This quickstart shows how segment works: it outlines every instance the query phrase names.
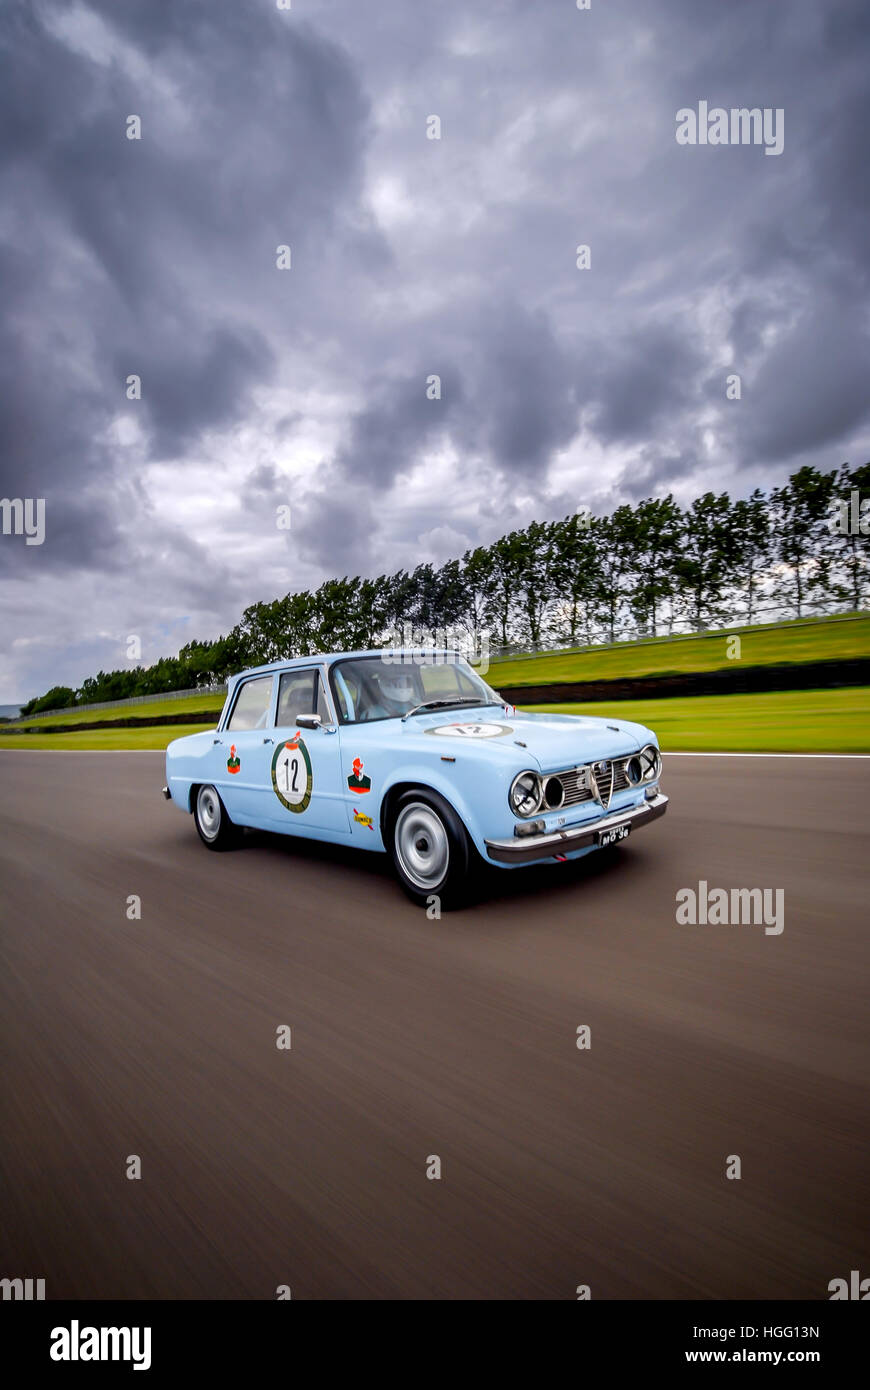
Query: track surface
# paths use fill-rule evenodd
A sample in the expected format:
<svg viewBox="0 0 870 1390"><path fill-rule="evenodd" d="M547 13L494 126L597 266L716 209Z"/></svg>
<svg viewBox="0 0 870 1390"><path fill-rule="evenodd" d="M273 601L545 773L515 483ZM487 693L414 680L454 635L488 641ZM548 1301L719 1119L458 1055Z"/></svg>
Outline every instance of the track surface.
<svg viewBox="0 0 870 1390"><path fill-rule="evenodd" d="M598 1298L826 1298L830 1279L870 1270L866 1159L870 1131L867 877L870 762L666 757L669 816L622 848L578 864L500 874L484 904L434 923L404 900L383 857L252 834L235 854L208 854L185 817L161 800L162 754L0 753L0 851L2 855L0 1163L0 1276L45 1277L48 1298L271 1298L282 1283L298 1298L572 1298L581 1282ZM785 888L785 932L768 937L759 926L676 926L675 892L702 879L712 886ZM725 1179L726 1156L741 1156L742 1180ZM426 1180L427 1155L441 1156L442 1181ZM278 1025L292 1026L292 1050L276 1050ZM129 894L142 896L142 921L126 919ZM129 1154L142 1156L142 1181L126 1179ZM592 1050L576 1049L577 1025L592 1027Z"/></svg>

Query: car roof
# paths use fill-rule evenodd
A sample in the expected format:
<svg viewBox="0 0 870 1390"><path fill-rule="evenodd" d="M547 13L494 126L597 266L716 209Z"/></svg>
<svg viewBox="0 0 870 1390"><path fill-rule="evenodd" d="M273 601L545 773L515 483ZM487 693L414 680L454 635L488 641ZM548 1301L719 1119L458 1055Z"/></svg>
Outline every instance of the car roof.
<svg viewBox="0 0 870 1390"><path fill-rule="evenodd" d="M230 677L230 685L249 675L268 674L287 669L316 664L332 664L339 660L353 659L364 657L380 657L389 656L393 662L398 658L411 658L425 656L446 656L461 657L461 653L453 649L427 648L384 648L325 654L321 653L293 658L285 658L277 661L245 669Z"/></svg>

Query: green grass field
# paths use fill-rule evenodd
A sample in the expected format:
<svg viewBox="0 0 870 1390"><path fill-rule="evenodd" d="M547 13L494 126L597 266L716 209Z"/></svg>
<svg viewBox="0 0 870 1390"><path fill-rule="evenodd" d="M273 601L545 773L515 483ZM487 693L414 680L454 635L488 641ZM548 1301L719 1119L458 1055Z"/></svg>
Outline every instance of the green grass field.
<svg viewBox="0 0 870 1390"><path fill-rule="evenodd" d="M641 722L656 731L664 751L809 752L870 753L870 687L806 691L520 707L547 713L589 714ZM170 725L151 729L93 730L67 734L15 736L0 734L0 749L163 749L173 739L214 725Z"/></svg>
<svg viewBox="0 0 870 1390"><path fill-rule="evenodd" d="M870 656L870 614L722 630L703 634L574 649L528 657L492 661L486 678L495 688L554 683L643 677L716 670L737 665L728 655L727 639L736 635L741 639L740 665L744 666L773 665Z"/></svg>
<svg viewBox="0 0 870 1390"><path fill-rule="evenodd" d="M656 732L663 751L870 753L870 687L820 690L572 704L521 706L544 713L605 715L642 723Z"/></svg>
<svg viewBox="0 0 870 1390"><path fill-rule="evenodd" d="M70 749L77 750L164 749L173 739L205 729L215 728L214 723L202 724L165 725L156 727L108 729L57 734L36 734L21 736L0 733L0 749Z"/></svg>

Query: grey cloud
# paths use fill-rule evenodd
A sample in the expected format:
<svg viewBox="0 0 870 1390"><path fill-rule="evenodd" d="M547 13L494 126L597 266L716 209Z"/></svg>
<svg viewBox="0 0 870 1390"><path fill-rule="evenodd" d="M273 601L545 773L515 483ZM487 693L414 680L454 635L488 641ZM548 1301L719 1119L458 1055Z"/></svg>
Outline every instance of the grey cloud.
<svg viewBox="0 0 870 1390"><path fill-rule="evenodd" d="M792 0L785 13L752 0L632 0L579 13L569 0L507 0L492 8L445 0L424 17L398 0L367 8L349 0L327 0L305 13L225 0L96 0L78 7L8 0L1 10L0 162L4 209L0 232L0 486L4 495L44 495L57 525L42 548L0 547L4 579L27 575L30 599L17 635L43 621L54 642L12 665L28 681L82 678L98 646L88 597L93 574L112 576L98 607L101 626L122 629L140 601L155 642L179 631L178 611L189 615L188 637L228 628L244 603L340 573L415 563L423 537L484 539L562 506L572 480L552 484L556 455L577 457L574 488L583 500L623 499L677 486L686 497L708 473L701 438L708 425L717 442L716 475L723 488L777 482L812 449L830 467L866 437L868 190L865 148L870 109L866 72L870 13L859 0ZM754 149L682 149L674 141L675 110L699 100L786 108L786 151L775 160ZM212 484L231 499L217 521L205 503L190 529L176 525L208 438ZM288 479L294 527L264 568L264 512ZM417 465L441 449L460 461L435 502ZM744 400L730 409L717 379L726 348L744 379ZM107 430L115 419L140 424L142 436L120 444ZM434 111L445 121L443 142L426 142L423 122ZM593 245L593 271L574 269L574 246ZM110 62L94 47L94 14L109 34ZM275 271L275 247L293 245L293 272ZM143 401L124 400L127 374L142 375ZM124 139L127 114L143 117L143 141ZM442 375L443 400L426 400L425 378ZM155 458L173 464L154 483L147 466ZM576 447L582 425L595 465ZM236 439L253 440L251 458L239 456Z"/></svg>
<svg viewBox="0 0 870 1390"><path fill-rule="evenodd" d="M671 327L654 324L637 328L628 338L601 348L602 358L592 366L592 427L598 438L617 441L647 440L661 422L666 429L672 428L676 412L683 412L692 401L697 389L696 376L701 359L699 349Z"/></svg>
<svg viewBox="0 0 870 1390"><path fill-rule="evenodd" d="M745 455L777 463L816 448L823 458L849 431L856 432L870 421L870 337L864 315L841 305L817 305L767 353L756 379L748 385L747 400L758 400L760 408L747 415L743 437Z"/></svg>

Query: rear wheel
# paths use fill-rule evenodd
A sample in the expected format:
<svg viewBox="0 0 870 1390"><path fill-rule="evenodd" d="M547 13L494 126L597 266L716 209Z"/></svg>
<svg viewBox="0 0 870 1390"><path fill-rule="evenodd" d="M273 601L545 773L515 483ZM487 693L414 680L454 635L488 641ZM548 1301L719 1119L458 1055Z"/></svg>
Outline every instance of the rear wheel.
<svg viewBox="0 0 870 1390"><path fill-rule="evenodd" d="M199 836L208 849L219 851L223 851L239 843L242 831L230 820L223 803L215 787L211 785L203 785L197 789L194 805L194 819Z"/></svg>
<svg viewBox="0 0 870 1390"><path fill-rule="evenodd" d="M448 802L436 792L420 788L406 792L399 798L392 815L388 840L396 873L408 896L419 905L428 907L437 898L439 908L449 909L461 906L472 896L472 871L476 866L477 856L463 823Z"/></svg>

